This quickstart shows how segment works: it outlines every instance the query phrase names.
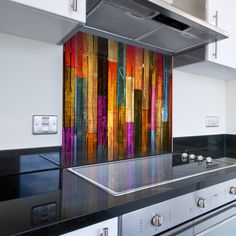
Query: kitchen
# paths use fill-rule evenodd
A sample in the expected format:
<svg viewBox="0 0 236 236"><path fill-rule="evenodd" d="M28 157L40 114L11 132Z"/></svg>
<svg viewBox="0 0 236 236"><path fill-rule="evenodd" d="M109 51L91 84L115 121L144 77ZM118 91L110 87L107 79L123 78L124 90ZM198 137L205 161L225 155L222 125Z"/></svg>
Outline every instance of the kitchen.
<svg viewBox="0 0 236 236"><path fill-rule="evenodd" d="M92 9L85 19L85 1L59 1L51 0L46 4L36 0L29 2L25 0L6 1L2 0L0 4L0 54L2 73L0 91L1 122L0 163L2 186L0 208L0 223L1 235L133 235L223 235L234 235L234 201L235 171L234 163L228 165L219 160L223 157L231 158L229 164L235 156L234 145L235 124L234 93L236 85L234 78L236 65L233 59L234 35L232 19L234 6L233 0L227 6L221 1L208 1L200 6L209 11L205 16L196 15L205 19L229 33L230 37L215 43L215 37L207 39L214 43L195 51L203 53L204 59L182 52L174 57L174 66L170 54L165 48L154 50L150 45L156 31L156 24L146 25L144 20L137 15L124 14L124 24L120 27L120 22L115 21L108 22L106 17L97 19L95 14L106 15L113 14L106 9L112 5L99 6L97 10L105 8L102 14ZM112 29L124 33L131 33L124 25L133 24L132 32L145 31L137 41L111 35L104 38L104 30L95 32L88 24L95 24L97 28L100 23L103 27L107 23L118 24ZM184 172L191 167L204 167L203 173L196 173L188 179ZM175 4L189 12L187 1L176 0ZM176 7L156 0L163 7L175 11ZM165 36L161 43L168 47L172 37ZM191 35L183 36L184 41L191 42ZM213 199L209 200L206 193L212 193ZM139 21L140 30L132 21ZM149 37L150 42L145 44L144 40ZM205 161L197 161L202 155ZM174 155L169 154L172 150L172 138ZM208 159L210 168L205 168ZM156 179L161 179L163 183L157 183ZM188 165L181 165L184 159ZM139 212L147 214L139 217ZM97 1L90 1L92 6ZM173 178L178 171L178 178ZM186 61L194 64L186 65ZM77 169L81 177L77 176Z"/></svg>

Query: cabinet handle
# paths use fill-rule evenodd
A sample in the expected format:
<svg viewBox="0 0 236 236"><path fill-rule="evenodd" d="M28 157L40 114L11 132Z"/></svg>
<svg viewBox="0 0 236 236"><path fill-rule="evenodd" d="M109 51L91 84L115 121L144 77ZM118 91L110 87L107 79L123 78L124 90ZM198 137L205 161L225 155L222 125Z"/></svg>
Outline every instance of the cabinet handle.
<svg viewBox="0 0 236 236"><path fill-rule="evenodd" d="M73 2L71 6L73 11L77 12L77 0L73 0Z"/></svg>
<svg viewBox="0 0 236 236"><path fill-rule="evenodd" d="M100 236L109 236L108 233L108 228L106 227L107 228L103 228L102 233L101 232Z"/></svg>
<svg viewBox="0 0 236 236"><path fill-rule="evenodd" d="M218 56L218 44L217 40L215 40L215 44L213 56L216 60ZM215 20L215 26L218 27L218 11L216 11L216 13L213 17Z"/></svg>

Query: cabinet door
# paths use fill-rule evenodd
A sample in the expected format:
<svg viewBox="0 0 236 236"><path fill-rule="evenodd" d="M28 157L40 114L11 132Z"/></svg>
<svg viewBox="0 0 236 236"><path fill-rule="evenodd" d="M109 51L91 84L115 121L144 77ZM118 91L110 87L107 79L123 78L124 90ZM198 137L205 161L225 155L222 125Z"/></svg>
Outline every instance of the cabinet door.
<svg viewBox="0 0 236 236"><path fill-rule="evenodd" d="M207 48L207 54L206 56L207 60L229 67L236 68L236 62L234 52L235 45L236 39L236 30L235 26L236 14L235 15L236 1L234 0L226 0L228 1L220 0L207 0L207 18L208 22L218 26L220 28L224 30L230 34L230 38L221 41L215 44L215 43L210 44Z"/></svg>
<svg viewBox="0 0 236 236"><path fill-rule="evenodd" d="M31 7L45 11L62 16L68 18L84 23L85 22L86 14L86 0L35 0L10 0L10 1L25 5ZM73 2L75 7L73 10ZM77 8L76 10L76 6L77 4Z"/></svg>
<svg viewBox="0 0 236 236"><path fill-rule="evenodd" d="M105 236L109 235L110 236L118 236L118 218L114 218L112 219L95 224L81 229L70 232L71 233L63 234L62 236L101 236Z"/></svg>

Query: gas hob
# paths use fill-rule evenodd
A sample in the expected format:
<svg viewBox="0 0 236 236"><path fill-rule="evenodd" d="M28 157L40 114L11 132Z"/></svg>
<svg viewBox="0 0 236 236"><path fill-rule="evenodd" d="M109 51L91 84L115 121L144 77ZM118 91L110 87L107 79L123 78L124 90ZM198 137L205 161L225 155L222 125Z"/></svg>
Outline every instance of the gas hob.
<svg viewBox="0 0 236 236"><path fill-rule="evenodd" d="M181 180L220 170L236 166L236 159L229 158L225 157L216 159L209 157L195 156L192 154L189 155L185 153L183 154L170 154L133 159L92 165L69 168L70 171L102 189L115 196L118 196L162 185Z"/></svg>

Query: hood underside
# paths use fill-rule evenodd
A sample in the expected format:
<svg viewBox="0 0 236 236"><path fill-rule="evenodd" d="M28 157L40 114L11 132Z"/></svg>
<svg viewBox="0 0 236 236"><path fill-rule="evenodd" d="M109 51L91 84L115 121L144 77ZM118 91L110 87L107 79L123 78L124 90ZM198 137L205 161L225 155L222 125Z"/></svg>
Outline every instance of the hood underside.
<svg viewBox="0 0 236 236"><path fill-rule="evenodd" d="M123 42L132 44L170 55L176 55L202 46L207 44L227 38L228 34L222 30L169 4L160 0L87 0L87 18L85 26L82 29L82 31L99 35L99 36L112 38Z"/></svg>

